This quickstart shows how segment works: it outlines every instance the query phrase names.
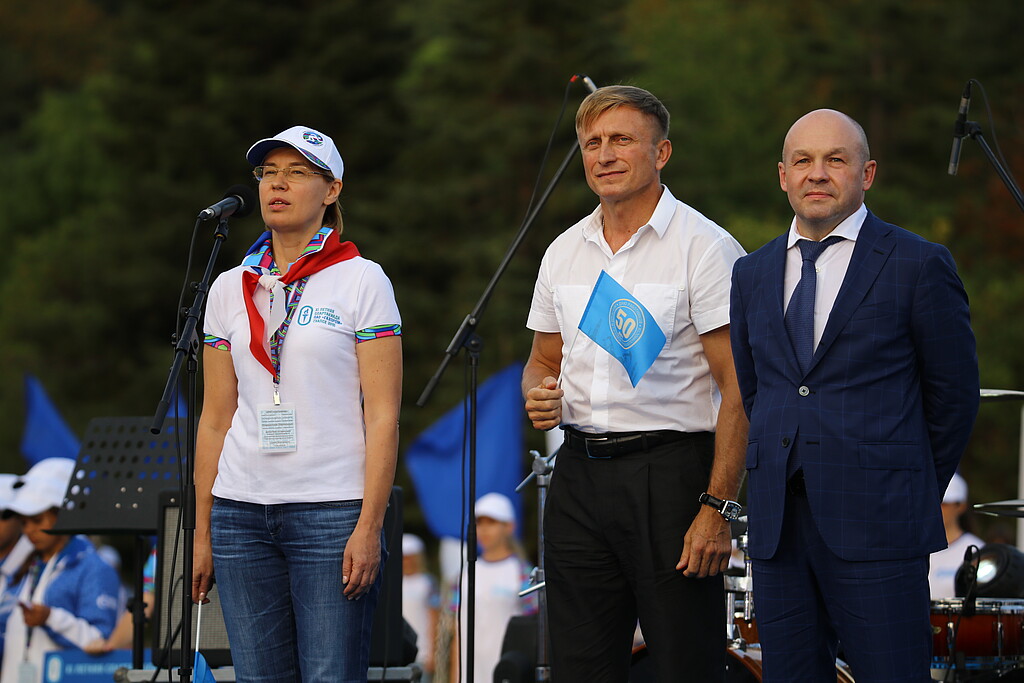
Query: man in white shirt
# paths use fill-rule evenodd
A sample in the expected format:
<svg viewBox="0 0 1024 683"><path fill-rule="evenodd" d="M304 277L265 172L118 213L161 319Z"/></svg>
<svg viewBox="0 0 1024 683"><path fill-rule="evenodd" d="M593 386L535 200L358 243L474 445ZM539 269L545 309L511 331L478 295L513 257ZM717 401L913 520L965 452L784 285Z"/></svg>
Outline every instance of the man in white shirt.
<svg viewBox="0 0 1024 683"><path fill-rule="evenodd" d="M600 204L594 212L555 239L542 260L527 325L536 333L522 383L527 413L536 429L563 428L565 432L550 490L545 519L545 562L553 679L561 683L627 680L634 626L638 617L660 680L677 680L684 670L689 680L723 681L725 656L724 597L720 571L727 567L731 546L727 515L735 514L747 425L736 384L728 333L729 284L732 265L744 252L728 233L677 199L660 183L660 172L671 156L668 110L649 92L626 85L598 89L583 101L575 119L586 177ZM667 340L635 387L620 361L577 329L597 280L603 270L642 304Z"/></svg>

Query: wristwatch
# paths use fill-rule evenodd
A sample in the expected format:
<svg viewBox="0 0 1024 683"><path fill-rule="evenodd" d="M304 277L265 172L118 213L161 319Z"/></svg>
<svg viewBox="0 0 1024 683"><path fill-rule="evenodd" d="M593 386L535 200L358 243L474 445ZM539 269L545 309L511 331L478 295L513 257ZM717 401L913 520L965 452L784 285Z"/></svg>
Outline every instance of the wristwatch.
<svg viewBox="0 0 1024 683"><path fill-rule="evenodd" d="M706 492L699 495L699 502L712 508L721 514L724 519L731 522L735 520L741 515L742 509L741 505L734 501L720 499L713 496Z"/></svg>

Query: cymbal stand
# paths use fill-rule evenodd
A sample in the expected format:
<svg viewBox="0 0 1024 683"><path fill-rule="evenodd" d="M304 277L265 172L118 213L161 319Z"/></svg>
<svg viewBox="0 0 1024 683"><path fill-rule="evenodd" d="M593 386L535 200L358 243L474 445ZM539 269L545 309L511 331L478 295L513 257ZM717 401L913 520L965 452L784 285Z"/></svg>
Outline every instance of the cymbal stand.
<svg viewBox="0 0 1024 683"><path fill-rule="evenodd" d="M752 560L747 552L748 544L748 537L746 529L737 537L737 548L742 551L744 560L744 577L738 577L734 584L743 594L743 618L747 625L751 624L753 617L752 568ZM746 649L747 643L742 633L735 622L736 610L736 597L737 591L730 590L726 592L727 636L731 648L742 650ZM745 517L740 519L745 523Z"/></svg>

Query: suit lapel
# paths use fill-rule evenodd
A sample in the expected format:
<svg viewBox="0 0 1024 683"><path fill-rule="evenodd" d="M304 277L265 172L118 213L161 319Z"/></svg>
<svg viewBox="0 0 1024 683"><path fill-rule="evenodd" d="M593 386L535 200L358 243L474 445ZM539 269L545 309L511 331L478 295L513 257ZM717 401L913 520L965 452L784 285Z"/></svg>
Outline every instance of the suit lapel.
<svg viewBox="0 0 1024 683"><path fill-rule="evenodd" d="M865 297L895 246L895 240L891 234L891 227L879 220L869 211L857 239L848 269L824 329L822 337L812 358L808 373L814 368L819 359L823 357Z"/></svg>

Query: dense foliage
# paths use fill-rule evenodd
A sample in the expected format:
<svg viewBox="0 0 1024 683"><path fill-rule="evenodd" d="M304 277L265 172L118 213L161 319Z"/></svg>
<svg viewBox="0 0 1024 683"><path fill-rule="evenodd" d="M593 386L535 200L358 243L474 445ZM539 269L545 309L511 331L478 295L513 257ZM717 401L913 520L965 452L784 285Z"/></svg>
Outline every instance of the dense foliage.
<svg viewBox="0 0 1024 683"><path fill-rule="evenodd" d="M169 346L194 214L249 173L242 154L252 141L299 122L332 133L345 156L346 234L392 275L405 321L406 376L403 444L462 396L461 357L424 410L413 406L462 318L471 310L522 219L568 77L585 71L600 84L626 82L647 87L664 99L673 114L674 155L663 177L676 194L729 229L751 250L785 228L790 216L775 171L783 134L796 116L823 105L845 110L865 125L880 172L868 204L880 216L950 246L971 296L984 386L1023 389L1024 279L1017 264L1024 253L1024 220L975 143L967 141L959 177L944 174L959 91L970 76L986 84L1003 152L1012 167L1024 168L1024 58L1017 35L1024 13L1018 0L998 0L979 7L925 0L866 0L830 5L732 0L541 1L427 0L417 3L297 0L283 5L212 0L44 0L0 7L0 84L0 151L5 159L0 296L7 379L0 387L8 418L0 426L0 470L21 471L17 447L22 424L20 371L35 373L79 434L93 416L149 414L157 402L172 354ZM528 355L530 339L524 325L536 268L546 243L595 203L573 163L498 287L479 331L484 340L482 375ZM985 405L965 465L977 500L1015 497L1018 405ZM257 218L235 221L220 267L234 263L261 229ZM577 85L561 123L545 182L572 142L571 114L583 91ZM197 240L197 268L209 253L209 231ZM991 128L978 96L970 116Z"/></svg>

